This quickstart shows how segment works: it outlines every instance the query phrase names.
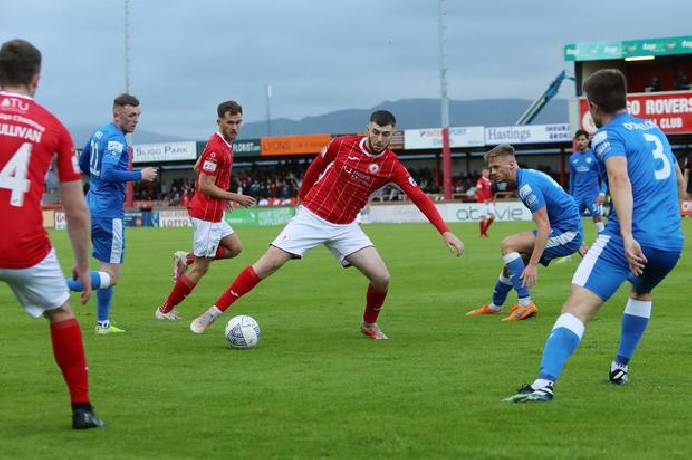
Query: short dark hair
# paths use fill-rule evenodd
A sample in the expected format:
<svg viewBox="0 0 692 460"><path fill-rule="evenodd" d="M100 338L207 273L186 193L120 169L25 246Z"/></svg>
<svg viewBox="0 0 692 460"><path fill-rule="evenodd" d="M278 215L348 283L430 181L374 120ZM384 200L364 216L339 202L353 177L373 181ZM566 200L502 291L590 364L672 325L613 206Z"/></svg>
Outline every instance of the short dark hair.
<svg viewBox="0 0 692 460"><path fill-rule="evenodd" d="M586 94L588 100L598 105L600 109L607 113L613 113L626 108L626 104L627 84L625 76L620 70L614 69L602 69L590 75L583 84L583 90Z"/></svg>
<svg viewBox="0 0 692 460"><path fill-rule="evenodd" d="M395 128L396 124L396 119L390 111L384 110L373 111L370 117L370 122L373 122L382 127L390 125Z"/></svg>
<svg viewBox="0 0 692 460"><path fill-rule="evenodd" d="M502 144L496 146L487 152L486 152L484 156L487 163L493 158L498 157L510 157L514 158L515 154L515 150L512 145L506 144Z"/></svg>
<svg viewBox="0 0 692 460"><path fill-rule="evenodd" d="M233 115L240 113L241 115L243 112L242 106L235 101L230 100L228 101L222 102L218 105L217 110L217 114L219 118L223 118L228 111Z"/></svg>
<svg viewBox="0 0 692 460"><path fill-rule="evenodd" d="M589 138L589 134L588 131L581 129L580 129L575 132L574 139L579 138L577 137L583 136L587 138L587 139Z"/></svg>
<svg viewBox="0 0 692 460"><path fill-rule="evenodd" d="M0 84L11 85L22 85L29 84L34 75L40 71L42 58L41 52L33 46L30 42L19 39L5 42L0 49Z"/></svg>
<svg viewBox="0 0 692 460"><path fill-rule="evenodd" d="M113 110L127 106L138 107L140 103L137 98L129 94L125 93L122 93L113 99Z"/></svg>

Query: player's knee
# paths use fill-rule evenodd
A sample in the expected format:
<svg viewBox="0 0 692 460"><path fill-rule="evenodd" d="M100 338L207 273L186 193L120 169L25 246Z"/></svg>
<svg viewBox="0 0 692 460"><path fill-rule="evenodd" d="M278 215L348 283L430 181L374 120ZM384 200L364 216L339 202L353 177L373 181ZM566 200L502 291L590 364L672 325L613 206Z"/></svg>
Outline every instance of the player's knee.
<svg viewBox="0 0 692 460"><path fill-rule="evenodd" d="M389 284L390 280L390 276L389 272L385 269L374 274L370 276L370 281L378 290L383 291L388 289Z"/></svg>
<svg viewBox="0 0 692 460"><path fill-rule="evenodd" d="M229 255L232 259L233 258L237 256L243 252L244 248L242 244L238 244L236 245L235 245L229 249Z"/></svg>
<svg viewBox="0 0 692 460"><path fill-rule="evenodd" d="M74 318L74 314L68 301L63 304L63 305L56 309L50 310L44 312L44 317L52 323L63 321Z"/></svg>
<svg viewBox="0 0 692 460"><path fill-rule="evenodd" d="M513 252L515 252L515 248L511 237L507 237L502 240L501 245L501 251L503 255Z"/></svg>
<svg viewBox="0 0 692 460"><path fill-rule="evenodd" d="M118 282L119 278L119 274L112 271L105 270L107 271L104 272L108 273L108 274L110 278L110 286L115 286Z"/></svg>

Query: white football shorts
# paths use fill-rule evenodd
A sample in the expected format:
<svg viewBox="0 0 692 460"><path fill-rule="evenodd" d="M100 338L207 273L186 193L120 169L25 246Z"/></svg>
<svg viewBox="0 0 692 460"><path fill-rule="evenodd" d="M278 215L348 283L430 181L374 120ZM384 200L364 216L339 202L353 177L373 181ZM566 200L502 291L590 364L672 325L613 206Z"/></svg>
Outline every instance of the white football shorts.
<svg viewBox="0 0 692 460"><path fill-rule="evenodd" d="M193 243L193 252L196 257L214 257L220 241L225 237L234 233L234 231L223 218L218 222L209 222L194 217L190 217L194 232Z"/></svg>
<svg viewBox="0 0 692 460"><path fill-rule="evenodd" d="M495 210L494 203L482 203L484 204L480 204L479 211L479 213L480 217L484 217L490 215L495 215Z"/></svg>
<svg viewBox="0 0 692 460"><path fill-rule="evenodd" d="M299 206L295 215L271 244L299 259L309 250L320 244L327 246L337 260L346 268L350 265L344 258L366 247L374 246L369 238L362 230L359 224L355 222L348 224L333 224L316 215L303 206Z"/></svg>
<svg viewBox="0 0 692 460"><path fill-rule="evenodd" d="M44 312L57 309L69 300L70 294L62 271L53 248L48 255L40 262L33 266L25 269L0 269L0 280L9 284L15 295L27 313L34 318L40 318Z"/></svg>

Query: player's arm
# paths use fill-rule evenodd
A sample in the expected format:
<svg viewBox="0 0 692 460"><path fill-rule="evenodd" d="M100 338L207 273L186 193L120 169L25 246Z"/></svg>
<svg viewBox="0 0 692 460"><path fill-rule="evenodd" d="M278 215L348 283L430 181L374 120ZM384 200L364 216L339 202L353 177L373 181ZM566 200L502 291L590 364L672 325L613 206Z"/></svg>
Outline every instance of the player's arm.
<svg viewBox="0 0 692 460"><path fill-rule="evenodd" d="M426 217L431 224L438 230L449 249L458 256L462 255L464 251L464 244L451 232L439 213L433 202L417 185L415 181L409 174L405 167L399 163L396 164L394 172L393 180Z"/></svg>
<svg viewBox="0 0 692 460"><path fill-rule="evenodd" d="M322 150L320 154L314 159L305 173L298 194L299 201L302 201L326 169L334 160L338 152L338 147L342 141L335 138L330 141Z"/></svg>
<svg viewBox="0 0 692 460"><path fill-rule="evenodd" d="M676 160L675 164L678 192L679 206L681 210L685 199L686 194L687 182L686 178L683 175Z"/></svg>
<svg viewBox="0 0 692 460"><path fill-rule="evenodd" d="M212 198L235 202L242 206L247 207L255 205L255 198L250 196L238 194L226 191L219 187L215 184L216 176L208 174L209 171L202 168L200 170L199 191Z"/></svg>
<svg viewBox="0 0 692 460"><path fill-rule="evenodd" d="M81 302L85 303L89 300L91 293L91 285L89 277L89 251L91 226L89 212L84 199L81 178L79 174L79 162L76 157L72 141L64 127L57 153L57 167L60 184L59 189L60 200L64 209L68 224L67 229L73 251L75 262L72 275L79 278L84 287L81 296Z"/></svg>
<svg viewBox="0 0 692 460"><path fill-rule="evenodd" d="M617 212L623 244L630 269L634 274L638 275L642 273L646 259L637 241L633 239L632 228L633 198L630 180L628 174L628 162L625 153L624 146L618 145L613 138L610 142L605 163L608 174L611 198Z"/></svg>
<svg viewBox="0 0 692 460"><path fill-rule="evenodd" d="M139 170L134 170L122 169L120 166L120 158L123 153L127 154L126 150L127 146L116 137L112 137L107 140L107 148L102 157L101 170L101 179L107 182L121 183L123 182L144 180L149 181L156 180L157 172L156 168L146 167Z"/></svg>
<svg viewBox="0 0 692 460"><path fill-rule="evenodd" d="M551 231L551 227L548 216L546 205L534 210L532 208L532 218L536 226L537 231L534 242L533 249L530 259L521 276L524 286L530 288L534 286L537 280L537 266L544 252L546 244L550 236Z"/></svg>
<svg viewBox="0 0 692 460"><path fill-rule="evenodd" d="M80 153L78 162L80 171L86 176L90 178L90 172L91 150L91 143L89 140Z"/></svg>

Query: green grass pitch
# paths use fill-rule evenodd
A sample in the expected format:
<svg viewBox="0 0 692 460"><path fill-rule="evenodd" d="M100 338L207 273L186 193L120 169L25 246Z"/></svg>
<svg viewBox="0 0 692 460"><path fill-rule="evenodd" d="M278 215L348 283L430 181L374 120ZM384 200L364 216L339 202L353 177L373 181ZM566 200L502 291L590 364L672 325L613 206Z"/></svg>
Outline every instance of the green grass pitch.
<svg viewBox="0 0 692 460"><path fill-rule="evenodd" d="M623 287L587 327L583 342L565 369L553 402L540 405L512 405L501 400L535 377L543 344L567 294L578 257L573 262L539 269L538 285L532 294L542 313L535 320L502 323L499 317L464 318L464 312L487 302L500 267L499 244L503 236L532 228L530 223L493 225L490 239L479 239L475 225L453 225L467 246L463 258L451 257L431 225L372 225L364 227L387 263L392 276L390 293L378 321L391 340L376 342L360 337L359 328L367 282L356 270L342 270L324 247L314 249L304 260L290 263L236 304L206 335L197 336L188 331L189 320L210 305L243 268L257 259L280 228L236 228L246 250L235 260L214 263L206 277L180 308L185 320L173 323L154 320L154 312L171 287L171 252L191 247L192 229L128 229L126 260L114 297L113 320L128 333L94 337L95 297L85 307L72 303L83 327L94 405L109 425L106 429L75 432L70 429L68 395L51 353L47 322L26 317L6 285L0 286L0 457L11 458L301 458L305 457L360 458L367 457L426 458L689 458L692 454L688 436L692 415L692 328L692 261L690 257L691 219L684 220L688 244L678 267L656 291L652 321L631 364L631 384L621 388L606 384L608 367L617 347L620 317L628 291ZM255 317L262 328L261 342L255 351L227 350L223 335L224 322L240 312ZM72 260L65 232L50 234L65 270ZM595 238L592 224L584 220L588 242Z"/></svg>

